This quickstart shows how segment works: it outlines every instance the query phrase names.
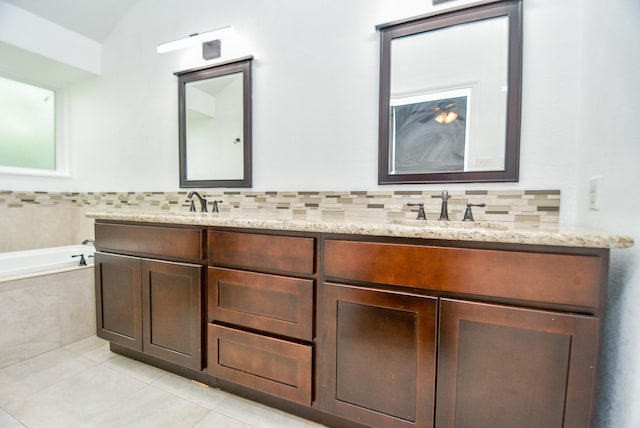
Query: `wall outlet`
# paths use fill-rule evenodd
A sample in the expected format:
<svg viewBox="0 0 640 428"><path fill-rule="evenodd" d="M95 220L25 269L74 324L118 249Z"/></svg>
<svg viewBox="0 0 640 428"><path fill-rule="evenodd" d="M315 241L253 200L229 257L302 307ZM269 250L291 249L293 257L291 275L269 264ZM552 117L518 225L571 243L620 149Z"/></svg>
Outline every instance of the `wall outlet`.
<svg viewBox="0 0 640 428"><path fill-rule="evenodd" d="M600 184L601 176L595 176L590 178L589 187L589 209L596 211L600 209Z"/></svg>

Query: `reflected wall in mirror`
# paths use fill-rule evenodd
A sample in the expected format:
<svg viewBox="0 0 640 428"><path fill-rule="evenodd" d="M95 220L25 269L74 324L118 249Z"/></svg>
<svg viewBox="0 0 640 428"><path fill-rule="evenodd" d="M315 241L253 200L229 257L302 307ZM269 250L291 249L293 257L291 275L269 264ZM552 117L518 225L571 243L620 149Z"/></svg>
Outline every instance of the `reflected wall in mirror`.
<svg viewBox="0 0 640 428"><path fill-rule="evenodd" d="M180 166L180 187L252 187L251 154L251 56L234 61L198 69L176 73L179 79L179 144Z"/></svg>
<svg viewBox="0 0 640 428"><path fill-rule="evenodd" d="M481 3L470 7L454 9L379 26L381 38L380 111L379 138L379 184L458 182L518 181L519 162L522 32L521 0L502 0Z"/></svg>

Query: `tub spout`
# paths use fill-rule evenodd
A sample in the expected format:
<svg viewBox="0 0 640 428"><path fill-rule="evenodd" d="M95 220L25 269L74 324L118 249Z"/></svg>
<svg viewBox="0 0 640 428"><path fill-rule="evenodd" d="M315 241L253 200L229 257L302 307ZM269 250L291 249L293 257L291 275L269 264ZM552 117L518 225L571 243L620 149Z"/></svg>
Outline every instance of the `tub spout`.
<svg viewBox="0 0 640 428"><path fill-rule="evenodd" d="M82 245L91 245L95 247L95 241L91 239L87 239L83 241L82 240Z"/></svg>

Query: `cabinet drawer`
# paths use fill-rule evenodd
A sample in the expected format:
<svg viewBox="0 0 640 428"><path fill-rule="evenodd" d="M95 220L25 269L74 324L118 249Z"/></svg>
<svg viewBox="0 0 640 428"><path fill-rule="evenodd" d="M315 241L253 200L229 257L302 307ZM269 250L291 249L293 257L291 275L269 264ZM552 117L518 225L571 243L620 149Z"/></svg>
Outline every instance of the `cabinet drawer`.
<svg viewBox="0 0 640 428"><path fill-rule="evenodd" d="M538 253L498 250L458 248L333 240L326 240L324 247L324 270L326 278L368 282L494 297L504 299L512 299L596 308L600 305L600 282L606 272L606 266L602 258L598 256Z"/></svg>
<svg viewBox="0 0 640 428"><path fill-rule="evenodd" d="M220 231L208 231L208 247L210 264L246 268L250 270L261 270L297 274L314 274L314 251L315 247L314 238L247 233Z"/></svg>
<svg viewBox="0 0 640 428"><path fill-rule="evenodd" d="M210 267L208 271L208 316L210 320L216 320L304 340L311 341L313 336L313 280L286 277Z"/></svg>
<svg viewBox="0 0 640 428"><path fill-rule="evenodd" d="M312 348L307 346L216 325L208 324L208 373L213 376L293 401L307 405L311 405L312 365Z"/></svg>
<svg viewBox="0 0 640 428"><path fill-rule="evenodd" d="M203 247L202 230L198 229L156 226L146 226L104 223L96 223L95 228L96 244L99 249L105 251L123 252L138 255L166 257L185 260L203 260L202 251Z"/></svg>

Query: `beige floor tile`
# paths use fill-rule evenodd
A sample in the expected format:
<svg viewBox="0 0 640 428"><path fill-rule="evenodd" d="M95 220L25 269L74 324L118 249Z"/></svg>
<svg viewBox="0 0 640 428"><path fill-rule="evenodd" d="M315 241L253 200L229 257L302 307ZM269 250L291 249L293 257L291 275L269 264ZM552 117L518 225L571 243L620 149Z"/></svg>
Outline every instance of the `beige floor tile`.
<svg viewBox="0 0 640 428"><path fill-rule="evenodd" d="M105 427L150 428L190 428L194 426L207 416L211 410L180 398L172 394L150 386L145 386L145 388L126 401L119 403L119 409L115 412L111 412L101 425Z"/></svg>
<svg viewBox="0 0 640 428"><path fill-rule="evenodd" d="M158 368L145 364L121 355L116 355L116 356L105 361L102 365L113 369L119 372L130 376L146 383L150 383L167 372Z"/></svg>
<svg viewBox="0 0 640 428"><path fill-rule="evenodd" d="M88 338L66 346L64 348L80 355L95 362L102 363L119 355L110 351L109 342L94 336Z"/></svg>
<svg viewBox="0 0 640 428"><path fill-rule="evenodd" d="M63 349L57 349L0 370L0 406L9 412L27 398L44 389L51 387L80 372L96 367L96 363Z"/></svg>
<svg viewBox="0 0 640 428"><path fill-rule="evenodd" d="M123 406L127 406L134 398L142 396L141 392L147 385L143 382L118 373L111 369L98 365L88 370L82 371L52 386L27 396L19 403L8 409L10 413L30 428L78 427L80 426L97 427L116 426L110 424L114 417L119 416Z"/></svg>
<svg viewBox="0 0 640 428"><path fill-rule="evenodd" d="M326 428L326 426L315 422L309 421L307 421L305 425L305 428Z"/></svg>
<svg viewBox="0 0 640 428"><path fill-rule="evenodd" d="M223 415L212 410L201 422L197 424L194 428L254 428L249 425L243 422L237 420L225 415Z"/></svg>
<svg viewBox="0 0 640 428"><path fill-rule="evenodd" d="M233 396L229 396L214 410L219 413L245 423L254 428L303 428L308 421L294 416L245 399Z"/></svg>
<svg viewBox="0 0 640 428"><path fill-rule="evenodd" d="M24 428L24 425L22 424L16 419L4 411L5 410L0 409L0 427L5 428Z"/></svg>
<svg viewBox="0 0 640 428"><path fill-rule="evenodd" d="M79 341L75 342L64 347L63 348L78 354L82 355L93 351L102 347L107 346L109 342L100 338L94 335Z"/></svg>
<svg viewBox="0 0 640 428"><path fill-rule="evenodd" d="M229 394L222 391L177 375L167 372L155 379L152 383L152 385L163 390L171 393L177 396L209 409L215 409Z"/></svg>
<svg viewBox="0 0 640 428"><path fill-rule="evenodd" d="M94 336L0 370L0 428L67 428L71 427L104 428L120 427L135 428L319 428L323 426L244 399L110 352L106 341Z"/></svg>

